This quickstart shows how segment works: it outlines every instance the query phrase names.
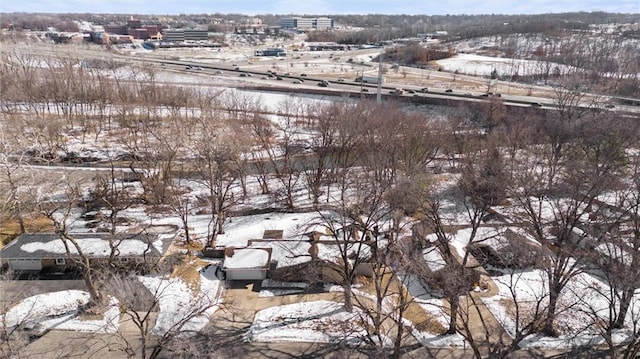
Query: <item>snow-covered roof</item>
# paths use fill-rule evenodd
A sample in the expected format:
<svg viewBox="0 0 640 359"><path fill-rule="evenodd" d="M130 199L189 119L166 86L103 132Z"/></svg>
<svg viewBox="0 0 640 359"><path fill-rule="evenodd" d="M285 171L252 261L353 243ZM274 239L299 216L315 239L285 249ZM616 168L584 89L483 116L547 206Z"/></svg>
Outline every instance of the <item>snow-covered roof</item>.
<svg viewBox="0 0 640 359"><path fill-rule="evenodd" d="M225 269L247 269L264 268L269 266L271 257L271 248L265 248L247 247L245 248L227 248L225 255L223 267Z"/></svg>
<svg viewBox="0 0 640 359"><path fill-rule="evenodd" d="M627 250L613 243L606 242L598 244L594 249L605 256L618 261L625 265L629 266L632 264L633 260L632 254Z"/></svg>
<svg viewBox="0 0 640 359"><path fill-rule="evenodd" d="M423 250L423 257L431 271L437 271L444 268L446 266L446 262L443 257L439 249L435 246Z"/></svg>
<svg viewBox="0 0 640 359"><path fill-rule="evenodd" d="M268 247L272 249L271 259L277 262L277 268L291 266L311 261L311 257L309 251L311 244L307 241L282 240L280 241L263 241L251 243L251 248L263 248Z"/></svg>
<svg viewBox="0 0 640 359"><path fill-rule="evenodd" d="M124 235L112 235L104 233L87 233L85 234L74 234L70 236L76 240L84 254L90 257L108 257L111 252L110 241L117 246L119 256L135 257L144 255L151 256L158 256L161 254L153 243L157 239L155 235L146 234ZM52 233L38 233L36 234L22 234L0 251L0 257L5 258L46 258L66 256L66 250L64 242L59 235ZM71 255L76 255L79 253L70 241L68 245Z"/></svg>

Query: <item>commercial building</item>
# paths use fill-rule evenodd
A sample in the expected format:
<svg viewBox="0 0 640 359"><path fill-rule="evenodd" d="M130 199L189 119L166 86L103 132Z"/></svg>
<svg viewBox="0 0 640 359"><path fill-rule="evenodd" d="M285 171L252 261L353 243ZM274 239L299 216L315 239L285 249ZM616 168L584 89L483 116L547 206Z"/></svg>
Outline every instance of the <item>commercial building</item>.
<svg viewBox="0 0 640 359"><path fill-rule="evenodd" d="M118 35L129 35L136 39L141 39L146 40L152 38L157 38L157 35L162 31L163 27L161 24L145 24L140 20L131 18L133 19L128 20L126 25L118 24L110 24L104 26L104 30L107 34Z"/></svg>
<svg viewBox="0 0 640 359"><path fill-rule="evenodd" d="M163 41L168 42L194 41L208 41L208 30L190 29L167 29L163 31Z"/></svg>
<svg viewBox="0 0 640 359"><path fill-rule="evenodd" d="M267 56L278 57L282 57L286 56L286 52L284 49L280 48L269 48L265 50L257 50L254 52L254 56Z"/></svg>
<svg viewBox="0 0 640 359"><path fill-rule="evenodd" d="M326 17L309 18L301 17L290 17L286 18L282 18L280 22L281 28L286 29L313 30L321 30L330 29L334 27L334 23L333 19Z"/></svg>

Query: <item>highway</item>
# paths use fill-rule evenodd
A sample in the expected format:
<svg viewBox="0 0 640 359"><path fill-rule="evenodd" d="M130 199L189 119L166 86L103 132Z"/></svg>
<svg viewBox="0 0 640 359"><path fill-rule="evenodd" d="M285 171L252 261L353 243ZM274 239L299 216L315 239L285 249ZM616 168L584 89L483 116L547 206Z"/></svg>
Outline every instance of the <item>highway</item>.
<svg viewBox="0 0 640 359"><path fill-rule="evenodd" d="M254 88L266 91L275 91L319 94L331 96L344 96L370 98L375 98L378 85L358 83L352 80L361 73L371 73L376 71L377 63L359 61L358 58L372 58L382 50L376 49L353 50L346 53L319 52L313 53L290 53L286 58L280 57L266 60L262 59L258 64L254 64L249 56L244 59L228 63L208 63L193 61L175 60L145 55L128 55L106 52L97 48L76 48L72 55L80 58L122 61L128 63L136 63L148 66L155 64L164 69L177 72L219 77L229 81L228 87ZM479 103L491 101L492 97L484 97L482 92L472 92L455 88L447 89L429 88L427 92L421 92L422 86L397 83L384 83L381 87L381 94L384 99L394 98L401 101L417 103L427 103L443 105L453 105L463 102L474 102ZM350 78L345 77L343 82L338 80L338 75L329 73L320 77L316 74L311 77L301 75L308 62L330 60L338 66L349 66L362 69L352 73ZM502 93L500 100L505 106L521 108L528 107L543 110L556 110L553 98L537 97ZM21 52L43 55L44 53L64 55L65 49L53 45L36 48L19 46ZM603 109L634 116L640 114L640 106L616 104ZM402 72L415 73L425 72L424 70L402 66ZM430 78L451 76L451 74L431 71ZM273 68L281 80L270 76L265 68ZM398 95L389 94L397 88L403 89L405 93ZM584 108L594 108L592 101L581 104ZM318 86L323 80L330 84L326 87ZM242 73L251 75L251 78L240 78ZM296 73L287 74L287 70L293 72L295 62ZM589 93L588 98L593 98Z"/></svg>
<svg viewBox="0 0 640 359"><path fill-rule="evenodd" d="M374 84L355 82L352 78L339 81L330 76L322 77L288 73L270 72L255 69L250 66L242 66L235 63L230 65L206 64L197 62L153 59L145 59L146 62L156 62L166 69L187 73L224 78L237 87L265 91L291 92L316 94L332 96L345 96L375 99L378 86ZM424 90L420 86L397 84L382 84L381 89L382 99L394 99L406 102L442 105L454 105L461 102L484 103L499 99L501 103L508 107L521 108L529 108L543 110L556 110L556 106L553 100L548 98L516 95L501 94L497 96L478 92L460 91L456 89L430 89ZM640 107L620 105L601 109L611 111L639 115ZM586 102L581 105L585 108L594 108L592 103ZM398 88L403 90L403 94L391 94ZM328 83L326 87L319 86L323 82Z"/></svg>

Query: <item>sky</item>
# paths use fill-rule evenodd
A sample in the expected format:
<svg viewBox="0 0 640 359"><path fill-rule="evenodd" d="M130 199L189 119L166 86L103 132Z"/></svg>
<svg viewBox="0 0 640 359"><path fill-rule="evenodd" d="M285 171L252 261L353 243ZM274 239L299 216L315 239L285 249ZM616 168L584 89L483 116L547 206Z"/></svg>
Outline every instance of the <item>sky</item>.
<svg viewBox="0 0 640 359"><path fill-rule="evenodd" d="M191 14L240 13L249 15L268 14L330 15L335 14L400 14L423 15L468 14L535 14L586 11L600 11L622 13L640 13L640 0L458 0L280 0L261 1L251 0L78 0L0 0L0 12L87 13L161 14Z"/></svg>

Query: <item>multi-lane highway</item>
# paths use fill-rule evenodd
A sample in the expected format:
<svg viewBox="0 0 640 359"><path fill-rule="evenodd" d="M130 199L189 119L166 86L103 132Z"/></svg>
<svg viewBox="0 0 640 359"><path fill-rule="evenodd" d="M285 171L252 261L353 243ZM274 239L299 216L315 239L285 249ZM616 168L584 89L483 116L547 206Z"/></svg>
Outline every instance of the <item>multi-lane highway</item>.
<svg viewBox="0 0 640 359"><path fill-rule="evenodd" d="M293 73L287 72L265 71L246 64L207 64L199 62L153 59L144 59L144 61L156 63L168 70L190 73L200 76L212 76L223 78L235 87L256 89L266 91L274 91L321 94L325 95L375 98L378 90L378 84L361 83L352 78L336 79L334 75L321 77L317 75L310 76L302 72ZM459 102L474 102L481 103L499 99L504 106L532 108L543 110L552 110L556 109L553 99L528 96L474 92L451 89L425 88L413 85L387 84L380 86L381 97L410 102L449 105ZM604 110L634 113L640 113L640 109L635 106L600 106ZM592 102L585 102L582 106L590 108L594 107Z"/></svg>
<svg viewBox="0 0 640 359"><path fill-rule="evenodd" d="M293 53L285 58L262 59L254 64L249 56L235 61L209 63L161 58L153 54L125 54L109 53L97 48L77 48L73 55L80 58L123 61L127 63L137 63L146 66L157 66L170 71L222 78L231 87L255 88L267 91L302 92L327 95L375 98L378 87L374 84L364 84L354 81L357 75L367 73L376 73L377 64L359 59L372 59L381 50L356 50L337 55L330 52L304 53ZM428 103L448 105L463 102L485 102L493 100L493 96L477 91L460 90L454 87L447 89L432 87L426 88L397 80L393 83L386 83L380 87L382 97L419 103ZM510 107L527 107L545 110L551 110L556 108L552 97L537 97L502 93L500 99L503 104ZM334 73L327 72L320 75L316 73L303 76L306 67L311 61L327 61L338 66L349 66L357 71L352 71L350 77L346 76L342 79ZM605 104L601 100L599 106L606 110L634 114L640 114L640 107L621 104ZM61 49L55 46L36 48L20 48L20 50L39 55L59 53ZM582 106L594 109L593 95L587 95ZM439 76L452 76L446 73L430 72L429 77L435 80ZM422 72L425 70L402 67L402 73ZM324 81L328 86L318 86ZM275 75L271 72L266 69L274 69ZM466 82L472 81L471 76ZM476 82L483 80L475 78ZM403 89L401 93L396 89Z"/></svg>

